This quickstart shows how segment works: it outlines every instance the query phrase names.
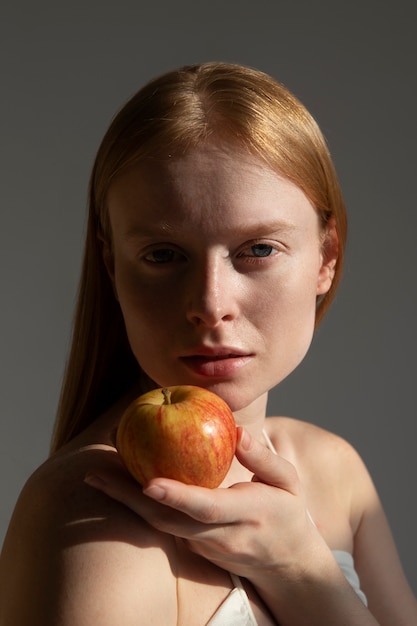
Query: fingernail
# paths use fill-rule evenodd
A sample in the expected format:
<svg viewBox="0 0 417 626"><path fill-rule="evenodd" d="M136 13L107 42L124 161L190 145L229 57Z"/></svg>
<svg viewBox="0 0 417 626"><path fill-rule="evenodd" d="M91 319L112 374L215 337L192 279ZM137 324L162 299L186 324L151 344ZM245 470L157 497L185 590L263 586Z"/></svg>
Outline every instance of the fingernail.
<svg viewBox="0 0 417 626"><path fill-rule="evenodd" d="M161 501L165 498L166 492L163 488L157 485L150 485L143 490L143 493L154 500Z"/></svg>
<svg viewBox="0 0 417 626"><path fill-rule="evenodd" d="M241 448L247 451L251 448L252 440L251 436L249 434L245 429L241 428L240 429L240 433L239 444Z"/></svg>

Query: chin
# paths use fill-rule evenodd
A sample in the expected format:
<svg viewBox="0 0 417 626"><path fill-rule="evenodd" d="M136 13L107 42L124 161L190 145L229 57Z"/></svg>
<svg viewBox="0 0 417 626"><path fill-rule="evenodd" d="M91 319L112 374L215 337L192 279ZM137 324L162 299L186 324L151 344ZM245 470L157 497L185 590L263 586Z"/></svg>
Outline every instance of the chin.
<svg viewBox="0 0 417 626"><path fill-rule="evenodd" d="M247 381L240 381L230 380L216 381L208 379L197 380L191 380L186 376L178 378L177 376L153 376L149 373L143 372L146 381L147 389L158 388L182 385L192 385L204 388L216 394L224 400L228 405L232 412L237 412L248 407L252 404L266 395L269 389L265 384L261 387L255 388Z"/></svg>
<svg viewBox="0 0 417 626"><path fill-rule="evenodd" d="M251 390L248 385L244 386L228 382L222 382L204 385L201 385L220 396L228 405L233 413L238 412L248 407L265 396L266 397L268 390L263 388L264 389Z"/></svg>

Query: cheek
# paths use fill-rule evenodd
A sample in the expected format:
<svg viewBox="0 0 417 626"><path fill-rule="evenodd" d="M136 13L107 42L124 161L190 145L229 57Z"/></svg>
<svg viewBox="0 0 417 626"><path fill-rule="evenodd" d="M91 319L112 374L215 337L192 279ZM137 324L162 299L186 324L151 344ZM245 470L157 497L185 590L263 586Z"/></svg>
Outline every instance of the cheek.
<svg viewBox="0 0 417 626"><path fill-rule="evenodd" d="M156 289L154 284L150 279L146 280L136 271L133 263L121 258L116 257L115 270L115 286L118 298L123 311L127 314L132 311L147 313L152 307L157 311L164 296L163 290Z"/></svg>
<svg viewBox="0 0 417 626"><path fill-rule="evenodd" d="M152 379L158 382L158 375L160 371L160 363L164 361L171 338L175 335L175 330L172 325L168 325L169 322L174 323L172 319L168 321L162 313L169 308L166 303L161 307L156 307L149 299L137 297L121 297L119 302L121 307L128 341L136 360L144 372Z"/></svg>
<svg viewBox="0 0 417 626"><path fill-rule="evenodd" d="M169 309L169 305L165 298L155 298L144 292L136 294L132 294L121 289L118 293L119 295L119 301L129 338L140 336L144 339L150 339L149 334L154 332L154 328L161 332L167 323L167 312Z"/></svg>
<svg viewBox="0 0 417 626"><path fill-rule="evenodd" d="M124 265L120 264L116 272L115 279L118 298L124 320L129 343L136 358L140 364L166 352L167 346L172 340L180 324L181 303L178 291L173 288L172 282L162 285L153 280L139 276L135 271L130 269L128 264Z"/></svg>
<svg viewBox="0 0 417 626"><path fill-rule="evenodd" d="M147 328L151 328L157 321L159 311L163 308L162 303L158 301L157 294L151 293L135 275L127 269L116 266L115 281L115 289L126 327L129 339L135 334L144 334Z"/></svg>
<svg viewBox="0 0 417 626"><path fill-rule="evenodd" d="M316 295L317 277L313 272L297 271L294 267L294 271L290 273L268 292L267 296L263 300L263 305L259 312L258 320L263 323L266 330L271 337L271 341L281 345L286 344L289 350L294 351L295 359L302 358L310 345L314 331L316 311Z"/></svg>
<svg viewBox="0 0 417 626"><path fill-rule="evenodd" d="M276 279L275 284L265 285L262 310L262 314L266 315L273 310L275 315L279 318L289 318L295 320L308 318L315 315L316 300L317 294L317 274L315 265L304 263L302 264L294 264L290 266L280 275Z"/></svg>

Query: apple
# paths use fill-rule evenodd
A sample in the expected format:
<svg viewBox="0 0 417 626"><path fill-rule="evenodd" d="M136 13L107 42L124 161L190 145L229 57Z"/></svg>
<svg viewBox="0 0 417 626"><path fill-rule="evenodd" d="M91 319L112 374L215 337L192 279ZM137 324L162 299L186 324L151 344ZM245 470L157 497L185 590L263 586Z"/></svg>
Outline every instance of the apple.
<svg viewBox="0 0 417 626"><path fill-rule="evenodd" d="M152 477L163 477L170 478L189 484L212 488L218 487L225 477L229 469L235 452L237 432L233 414L226 402L214 393L206 389L190 385L181 385L155 389L140 396L131 403L121 417L116 436L116 447L127 469L140 484L145 485Z"/></svg>

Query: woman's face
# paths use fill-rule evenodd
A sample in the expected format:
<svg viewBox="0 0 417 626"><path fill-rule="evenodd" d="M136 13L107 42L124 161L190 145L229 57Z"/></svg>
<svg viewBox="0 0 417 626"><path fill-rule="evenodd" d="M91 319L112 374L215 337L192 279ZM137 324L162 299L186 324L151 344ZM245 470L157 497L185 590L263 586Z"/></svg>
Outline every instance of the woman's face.
<svg viewBox="0 0 417 626"><path fill-rule="evenodd" d="M248 406L282 380L300 363L309 347L314 329L316 297L329 289L333 274L334 259L323 259L318 215L302 191L288 180L279 176L255 158L237 150L206 146L189 152L184 156L134 166L119 177L110 188L108 202L113 248L104 247L105 259L124 318L131 347L142 369L160 386L192 384L208 388L223 397L235 411Z"/></svg>

